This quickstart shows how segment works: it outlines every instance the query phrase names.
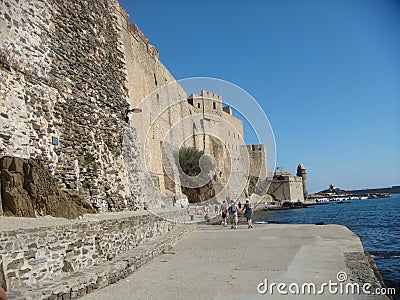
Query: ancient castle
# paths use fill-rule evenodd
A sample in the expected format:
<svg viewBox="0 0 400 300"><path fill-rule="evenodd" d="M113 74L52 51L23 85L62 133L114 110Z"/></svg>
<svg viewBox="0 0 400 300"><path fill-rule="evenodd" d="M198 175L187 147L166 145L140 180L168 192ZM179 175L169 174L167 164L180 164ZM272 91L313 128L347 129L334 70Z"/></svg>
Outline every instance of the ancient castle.
<svg viewBox="0 0 400 300"><path fill-rule="evenodd" d="M220 96L204 90L189 96L160 61L158 51L136 25L130 23L127 13L116 0L88 1L43 0L2 3L0 19L0 156L25 159L25 165L32 159L37 167L44 168L56 182L60 190L77 195L90 203L93 208L100 211L113 211L170 205L172 197L185 201L186 197L182 192L179 175L176 171L170 154L181 146L196 147L215 158L216 170L212 179L214 192L222 194L220 198L249 196L254 189L254 178L263 182L267 176L266 145L244 146L242 121L232 115L230 107L224 106ZM44 203L50 195L35 195L35 182L25 173L25 179L17 179L16 163L8 161L1 166L4 171L2 208L14 215L21 215L19 208L22 194ZM247 169L232 171L232 165L241 160L246 160ZM249 179L242 186L235 181L245 176ZM19 183L20 190L16 195L12 190ZM26 171L28 167L22 164L20 169Z"/></svg>
<svg viewBox="0 0 400 300"><path fill-rule="evenodd" d="M235 117L231 107L224 105L222 97L210 91L199 90L189 95L160 61L158 51L136 25L130 23L127 13L116 0L20 0L0 2L0 215L33 217L49 215L75 220L57 219L57 226L0 230L0 285L15 299L72 299L126 277L154 257L163 253L195 227L180 228L178 222L190 222L193 216L184 209L170 209L174 201L185 203L193 195L188 191L203 188L213 201L250 197L254 202L266 195L269 184L273 200L303 200L307 192L305 166L299 165L297 176L278 174L268 177L266 145L245 145L242 121ZM187 179L176 164L176 153L182 147L195 147L213 158L215 167L205 187L185 186ZM137 247L147 242L153 243L150 250L143 251ZM122 213L88 215L84 213L107 211ZM143 210L148 208L157 210L157 215Z"/></svg>

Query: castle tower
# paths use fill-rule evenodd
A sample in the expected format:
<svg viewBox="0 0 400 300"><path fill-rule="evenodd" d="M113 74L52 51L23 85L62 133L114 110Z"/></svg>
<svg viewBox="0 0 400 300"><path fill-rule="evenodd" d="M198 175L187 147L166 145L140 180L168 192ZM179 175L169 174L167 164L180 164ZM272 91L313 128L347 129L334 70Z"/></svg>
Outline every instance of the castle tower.
<svg viewBox="0 0 400 300"><path fill-rule="evenodd" d="M304 199L305 197L305 200L308 195L308 188L306 172L305 166L301 163L300 163L297 168L297 174L295 175L302 177L303 187Z"/></svg>
<svg viewBox="0 0 400 300"><path fill-rule="evenodd" d="M246 145L247 150L249 155L249 175L252 176L261 178L263 181L267 176L267 158L266 145L264 144L255 144L251 145Z"/></svg>

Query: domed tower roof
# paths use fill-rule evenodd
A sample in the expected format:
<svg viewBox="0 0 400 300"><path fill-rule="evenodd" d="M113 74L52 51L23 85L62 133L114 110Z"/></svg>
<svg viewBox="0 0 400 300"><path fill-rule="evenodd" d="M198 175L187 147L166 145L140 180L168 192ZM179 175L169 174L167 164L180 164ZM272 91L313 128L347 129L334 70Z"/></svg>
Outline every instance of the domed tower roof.
<svg viewBox="0 0 400 300"><path fill-rule="evenodd" d="M297 168L296 176L297 174L297 176L301 176L302 177L306 172L305 166L301 163L300 163Z"/></svg>
<svg viewBox="0 0 400 300"><path fill-rule="evenodd" d="M303 169L305 170L306 169L304 165L305 164L300 163L297 168L300 169L304 170Z"/></svg>

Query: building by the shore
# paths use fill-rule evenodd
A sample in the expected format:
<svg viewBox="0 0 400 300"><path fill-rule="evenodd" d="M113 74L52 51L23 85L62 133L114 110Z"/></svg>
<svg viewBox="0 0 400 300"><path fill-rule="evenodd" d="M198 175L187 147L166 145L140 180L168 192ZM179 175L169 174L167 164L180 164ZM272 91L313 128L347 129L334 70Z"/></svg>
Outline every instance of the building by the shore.
<svg viewBox="0 0 400 300"><path fill-rule="evenodd" d="M268 192L275 201L304 202L308 194L308 187L306 174L306 170L303 164L298 164L297 171L296 175L293 175L289 172L275 172L273 176L271 184L269 188Z"/></svg>

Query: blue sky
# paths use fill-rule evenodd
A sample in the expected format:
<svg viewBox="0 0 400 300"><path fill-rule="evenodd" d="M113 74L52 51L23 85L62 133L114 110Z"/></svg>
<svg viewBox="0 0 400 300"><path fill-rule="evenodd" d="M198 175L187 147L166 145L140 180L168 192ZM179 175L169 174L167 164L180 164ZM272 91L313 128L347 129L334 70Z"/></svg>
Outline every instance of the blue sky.
<svg viewBox="0 0 400 300"><path fill-rule="evenodd" d="M160 59L177 79L200 76L220 78L236 84L251 94L259 103L267 115L275 134L277 150L277 165L287 171L294 172L298 163L303 162L308 172L310 191L315 192L333 184L345 189L400 185L400 1L388 0L258 0L249 1L229 0L212 0L192 1L176 0L130 1L124 0L120 2L129 14L131 23L137 24L160 51ZM249 134L246 143L257 142Z"/></svg>

